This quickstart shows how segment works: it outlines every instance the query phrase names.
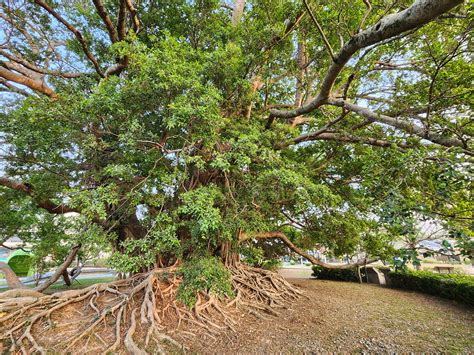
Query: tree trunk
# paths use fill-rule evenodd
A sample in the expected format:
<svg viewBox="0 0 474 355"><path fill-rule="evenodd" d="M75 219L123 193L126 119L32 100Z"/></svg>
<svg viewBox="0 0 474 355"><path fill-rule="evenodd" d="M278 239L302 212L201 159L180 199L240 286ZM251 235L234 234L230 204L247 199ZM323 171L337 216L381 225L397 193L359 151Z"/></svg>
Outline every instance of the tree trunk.
<svg viewBox="0 0 474 355"><path fill-rule="evenodd" d="M232 26L237 26L240 22L240 20L243 14L245 4L245 0L235 0L234 5L234 7L232 15Z"/></svg>
<svg viewBox="0 0 474 355"><path fill-rule="evenodd" d="M220 255L225 266L229 267L234 266L240 261L240 257L239 253L234 250L230 241L227 241L220 245Z"/></svg>
<svg viewBox="0 0 474 355"><path fill-rule="evenodd" d="M71 280L67 271L67 269L65 269L62 274L63 279L66 285L69 286L71 285Z"/></svg>

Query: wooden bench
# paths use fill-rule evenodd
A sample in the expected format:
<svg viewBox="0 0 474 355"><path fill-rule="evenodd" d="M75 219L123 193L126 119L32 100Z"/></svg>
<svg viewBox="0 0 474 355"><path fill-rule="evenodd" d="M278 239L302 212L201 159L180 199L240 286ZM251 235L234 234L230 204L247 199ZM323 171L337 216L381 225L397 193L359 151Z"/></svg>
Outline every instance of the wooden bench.
<svg viewBox="0 0 474 355"><path fill-rule="evenodd" d="M452 270L453 271L454 270L454 266L435 266L434 269L435 270L439 273L444 273L441 271L447 271L446 273L450 274Z"/></svg>

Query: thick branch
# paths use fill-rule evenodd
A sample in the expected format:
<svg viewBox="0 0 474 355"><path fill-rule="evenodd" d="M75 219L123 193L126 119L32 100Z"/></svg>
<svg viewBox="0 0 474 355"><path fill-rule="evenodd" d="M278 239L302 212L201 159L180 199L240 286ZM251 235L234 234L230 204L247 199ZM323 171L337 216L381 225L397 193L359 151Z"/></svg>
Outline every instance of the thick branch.
<svg viewBox="0 0 474 355"><path fill-rule="evenodd" d="M407 146L403 143L396 143L369 137L361 137L348 134L342 134L330 132L324 132L319 134L315 133L304 134L299 136L292 141L296 144L306 141L322 140L331 141L336 141L350 143L358 143L376 146L381 147L388 147L396 145L404 148Z"/></svg>
<svg viewBox="0 0 474 355"><path fill-rule="evenodd" d="M234 2L234 6L232 14L232 26L234 27L238 25L243 14L245 4L245 0L235 0Z"/></svg>
<svg viewBox="0 0 474 355"><path fill-rule="evenodd" d="M79 213L80 211L63 204L57 204L49 200L43 199L35 202L37 206L46 210L51 213L56 214L62 214L74 212ZM22 192L34 198L34 192L31 186L23 183L17 182L8 178L0 177L0 185L17 191Z"/></svg>
<svg viewBox="0 0 474 355"><path fill-rule="evenodd" d="M0 77L1 77L9 81L15 82L15 83L23 85L35 91L46 95L52 98L58 98L57 94L42 81L34 80L26 76L19 74L13 72L1 66L0 67Z"/></svg>
<svg viewBox="0 0 474 355"><path fill-rule="evenodd" d="M107 29L111 42L114 43L119 41L118 35L113 23L108 15L104 6L100 0L93 0L93 2L96 8L98 13L105 25Z"/></svg>
<svg viewBox="0 0 474 355"><path fill-rule="evenodd" d="M88 46L81 32L79 31L58 13L49 5L45 2L41 0L35 0L35 3L39 5L60 22L70 31L72 32L80 43L83 50L87 58L91 61L94 66L96 71L101 77L105 77L105 76L100 67L96 59L90 51Z"/></svg>
<svg viewBox="0 0 474 355"><path fill-rule="evenodd" d="M323 104L330 96L333 85L341 71L349 60L357 51L361 49L398 35L402 33L416 28L428 23L440 15L450 10L456 6L462 3L462 0L418 0L410 7L398 13L389 15L381 19L376 25L365 30L357 34L347 43L343 47L331 64L321 85L320 93L309 103L297 109L289 111L271 110L271 116L279 118L284 118L288 119L311 112Z"/></svg>
<svg viewBox="0 0 474 355"><path fill-rule="evenodd" d="M302 256L312 263L312 264L331 269L347 269L376 262L379 259L374 259L361 261L354 263L340 265L336 265L330 264L323 262L311 255L302 250L293 244L288 238L285 234L279 231L274 231L270 232L266 232L249 235L241 233L239 237L239 241L247 240L252 238L259 239L279 239L289 248L296 253Z"/></svg>
<svg viewBox="0 0 474 355"><path fill-rule="evenodd" d="M401 130L405 132L444 146L451 147L455 146L465 148L467 148L461 140L455 138L447 137L426 130L425 128L408 121L373 112L368 109L348 102L343 100L329 100L329 104L336 106L342 107L359 115L368 119L373 122L379 122Z"/></svg>
<svg viewBox="0 0 474 355"><path fill-rule="evenodd" d="M118 16L117 25L118 36L119 40L123 40L125 38L126 34L126 23L125 25L126 19L126 14L127 8L126 1L124 0L120 0Z"/></svg>
<svg viewBox="0 0 474 355"><path fill-rule="evenodd" d="M8 264L4 262L0 262L0 272L4 273L7 284L7 286L12 289L24 288L28 288L26 286L22 284L22 283L18 277Z"/></svg>
<svg viewBox="0 0 474 355"><path fill-rule="evenodd" d="M57 281L63 274L67 269L72 262L73 262L76 255L81 246L80 244L71 249L66 259L63 263L48 280L43 283L34 289L34 290L38 292L42 292L45 290Z"/></svg>

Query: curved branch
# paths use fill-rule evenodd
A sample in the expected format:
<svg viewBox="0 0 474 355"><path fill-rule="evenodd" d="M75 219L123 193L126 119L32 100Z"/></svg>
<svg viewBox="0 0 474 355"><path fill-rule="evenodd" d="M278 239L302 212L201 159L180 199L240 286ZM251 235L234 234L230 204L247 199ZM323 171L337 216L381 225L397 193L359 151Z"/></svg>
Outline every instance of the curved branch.
<svg viewBox="0 0 474 355"><path fill-rule="evenodd" d="M374 263L380 259L373 259L361 261L354 263L340 265L336 265L330 264L323 262L294 245L288 238L285 234L279 231L273 231L271 232L266 232L249 235L245 233L241 233L239 236L239 241L244 241L252 238L259 239L279 239L289 248L296 253L304 257L313 264L330 269L348 269L367 264Z"/></svg>
<svg viewBox="0 0 474 355"><path fill-rule="evenodd" d="M272 117L290 119L310 112L321 106L330 97L332 88L338 76L349 60L358 50L380 42L421 26L428 23L440 15L450 10L456 6L462 3L462 0L417 0L412 6L400 12L386 16L379 21L376 25L358 33L349 42L344 45L331 64L322 82L319 94L309 103L297 109L289 111L273 110L269 110Z"/></svg>
<svg viewBox="0 0 474 355"><path fill-rule="evenodd" d="M9 81L15 82L15 83L23 85L35 91L46 95L54 99L58 98L58 95L49 87L42 81L35 80L28 77L11 71L1 66L0 67L0 77L1 77Z"/></svg>

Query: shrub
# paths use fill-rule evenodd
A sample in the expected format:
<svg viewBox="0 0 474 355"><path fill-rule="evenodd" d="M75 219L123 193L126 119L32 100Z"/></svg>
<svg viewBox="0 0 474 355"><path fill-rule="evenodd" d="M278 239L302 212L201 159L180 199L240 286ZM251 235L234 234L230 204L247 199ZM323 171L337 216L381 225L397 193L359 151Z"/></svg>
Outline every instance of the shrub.
<svg viewBox="0 0 474 355"><path fill-rule="evenodd" d="M389 274L391 287L417 291L442 297L454 300L471 305L474 305L474 277L468 275L452 274L438 274L426 271L409 271L405 272L390 272Z"/></svg>
<svg viewBox="0 0 474 355"><path fill-rule="evenodd" d="M220 260L215 257L197 257L191 259L184 264L180 271L183 277L183 281L180 285L178 291L177 298L189 308L193 307L197 300L197 293L204 292L220 297L233 297L233 292L230 271L226 269Z"/></svg>
<svg viewBox="0 0 474 355"><path fill-rule="evenodd" d="M344 269L332 269L326 268L316 265L312 267L313 272L313 276L319 279L327 280L344 281L348 281L357 282L359 281L356 268Z"/></svg>

